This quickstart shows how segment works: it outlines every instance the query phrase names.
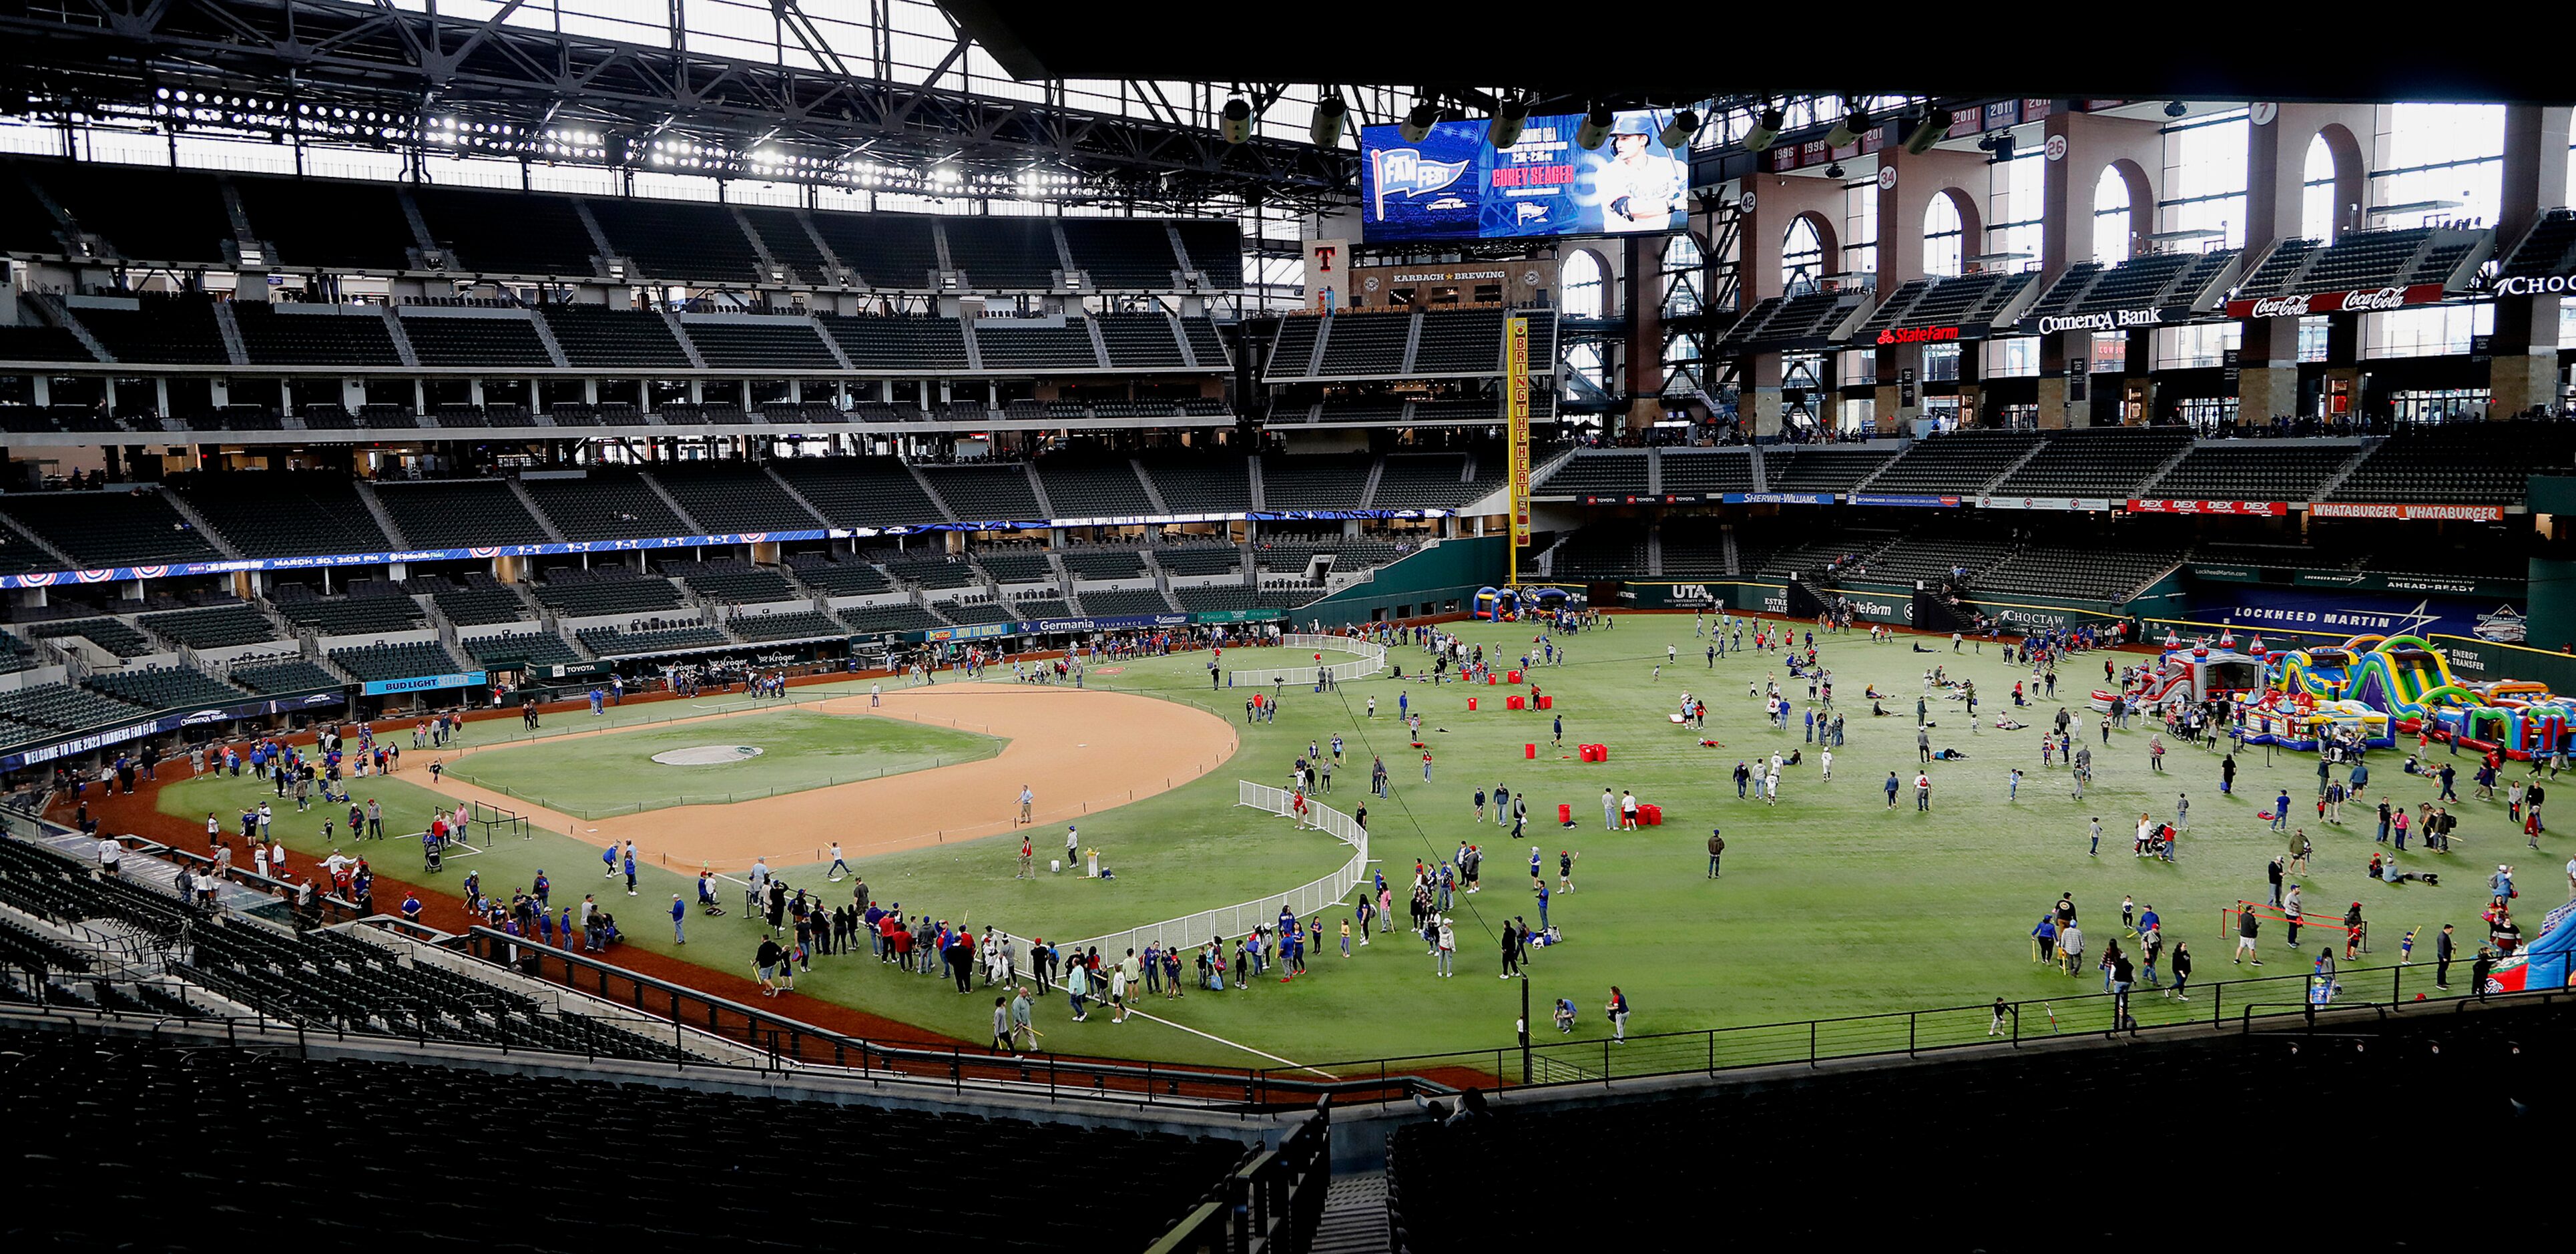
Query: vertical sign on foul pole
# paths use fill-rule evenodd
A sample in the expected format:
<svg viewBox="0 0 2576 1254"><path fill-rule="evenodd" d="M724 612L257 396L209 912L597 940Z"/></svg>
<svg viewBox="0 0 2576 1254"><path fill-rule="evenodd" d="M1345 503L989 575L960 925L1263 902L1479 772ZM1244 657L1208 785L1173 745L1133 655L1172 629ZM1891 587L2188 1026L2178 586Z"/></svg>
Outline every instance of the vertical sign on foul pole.
<svg viewBox="0 0 2576 1254"><path fill-rule="evenodd" d="M1531 543L1530 486L1530 348L1529 319L1516 313L1507 319L1506 401L1509 432L1511 535L1510 582L1516 588L1518 552Z"/></svg>

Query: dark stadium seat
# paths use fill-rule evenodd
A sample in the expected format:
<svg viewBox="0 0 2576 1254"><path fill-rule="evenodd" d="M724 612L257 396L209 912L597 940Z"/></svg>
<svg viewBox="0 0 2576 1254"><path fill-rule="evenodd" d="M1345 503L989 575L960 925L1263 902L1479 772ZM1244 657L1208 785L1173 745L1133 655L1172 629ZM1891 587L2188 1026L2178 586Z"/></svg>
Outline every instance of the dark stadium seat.
<svg viewBox="0 0 2576 1254"><path fill-rule="evenodd" d="M506 483L496 480L441 480L417 482L386 482L373 485L378 500L412 547L465 547L541 543L549 538Z"/></svg>

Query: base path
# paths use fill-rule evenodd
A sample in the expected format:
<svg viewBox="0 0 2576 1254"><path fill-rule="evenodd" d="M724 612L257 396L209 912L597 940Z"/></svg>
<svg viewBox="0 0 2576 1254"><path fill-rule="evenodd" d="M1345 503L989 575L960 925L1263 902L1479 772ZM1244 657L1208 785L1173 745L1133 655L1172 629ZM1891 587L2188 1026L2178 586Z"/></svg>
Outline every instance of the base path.
<svg viewBox="0 0 2576 1254"><path fill-rule="evenodd" d="M1035 794L1033 826L1079 821L1085 815L1169 790L1216 769L1235 753L1240 739L1230 722L1189 705L1122 693L1038 685L946 683L887 691L875 710L863 694L802 707L833 715L889 717L990 735L1009 741L997 756L954 765L730 803L682 806L589 821L449 777L435 784L435 791L519 813L534 826L599 846L633 840L640 856L672 867L741 870L763 856L777 866L796 865L837 840L851 858L989 836L1018 828L1018 797L1024 784ZM426 787L430 777L407 762L401 778ZM608 736L637 728L574 734Z"/></svg>

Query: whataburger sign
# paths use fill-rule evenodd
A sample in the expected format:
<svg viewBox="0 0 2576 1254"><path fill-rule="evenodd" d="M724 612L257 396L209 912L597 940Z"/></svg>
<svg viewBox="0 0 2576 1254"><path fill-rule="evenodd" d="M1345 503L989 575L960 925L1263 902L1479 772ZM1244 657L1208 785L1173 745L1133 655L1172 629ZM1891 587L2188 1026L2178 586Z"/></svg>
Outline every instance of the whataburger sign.
<svg viewBox="0 0 2576 1254"><path fill-rule="evenodd" d="M2312 517L2444 521L2500 522L2504 516L2504 507L2493 506L2434 504L2317 502L2307 507Z"/></svg>
<svg viewBox="0 0 2576 1254"><path fill-rule="evenodd" d="M2305 295L2231 300L2224 306L2229 318L2300 317L2345 312L2375 312L2439 302L2447 292L2443 285L2437 283L2317 293Z"/></svg>

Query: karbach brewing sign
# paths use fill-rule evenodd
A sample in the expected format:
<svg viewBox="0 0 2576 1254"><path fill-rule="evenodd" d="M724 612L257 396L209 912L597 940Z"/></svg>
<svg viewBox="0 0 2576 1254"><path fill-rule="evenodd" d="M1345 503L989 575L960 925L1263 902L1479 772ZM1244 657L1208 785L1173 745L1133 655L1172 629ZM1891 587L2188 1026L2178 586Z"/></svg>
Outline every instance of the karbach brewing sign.
<svg viewBox="0 0 2576 1254"><path fill-rule="evenodd" d="M2391 310L2439 301L2446 293L2442 284L2420 284L2275 297L2231 300L2224 309L2230 318L2300 317L2341 312L2366 312Z"/></svg>

